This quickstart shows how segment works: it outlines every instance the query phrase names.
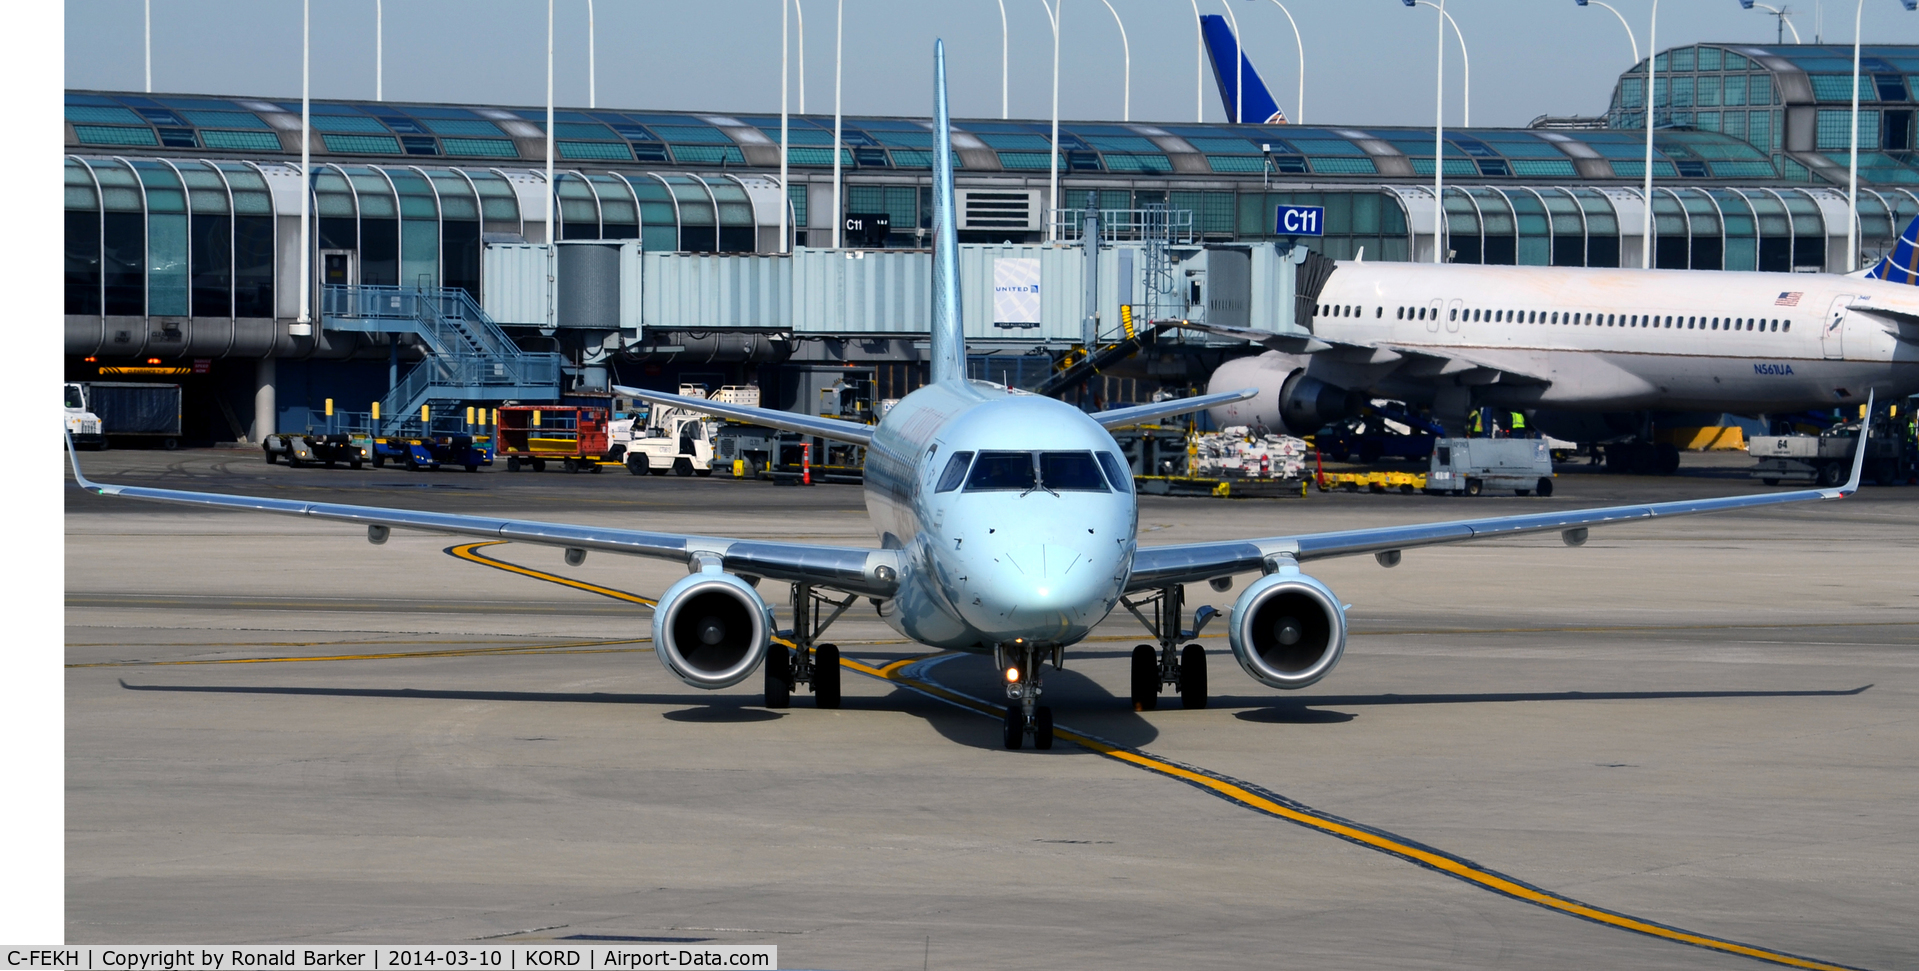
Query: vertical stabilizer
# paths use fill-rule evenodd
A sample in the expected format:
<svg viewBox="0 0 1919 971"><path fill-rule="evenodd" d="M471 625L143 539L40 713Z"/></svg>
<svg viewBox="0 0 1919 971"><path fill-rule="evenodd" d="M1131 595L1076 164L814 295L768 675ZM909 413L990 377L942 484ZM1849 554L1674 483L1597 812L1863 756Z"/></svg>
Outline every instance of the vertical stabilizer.
<svg viewBox="0 0 1919 971"><path fill-rule="evenodd" d="M1287 120L1250 62L1241 51L1227 21L1219 15L1202 15L1201 21L1202 32L1228 121L1252 124L1286 124ZM1242 90L1245 102L1244 113L1240 116L1235 109L1236 98ZM1235 60L1239 65L1239 72L1235 68Z"/></svg>
<svg viewBox="0 0 1919 971"><path fill-rule="evenodd" d="M1895 244L1892 251L1884 256L1881 261L1863 275L1868 278L1914 286L1919 286L1919 218L1915 218L1908 225Z"/></svg>
<svg viewBox="0 0 1919 971"><path fill-rule="evenodd" d="M951 141L943 41L936 41L934 91L933 231L932 305L930 341L930 378L933 383L953 383L965 380L966 364L959 278Z"/></svg>

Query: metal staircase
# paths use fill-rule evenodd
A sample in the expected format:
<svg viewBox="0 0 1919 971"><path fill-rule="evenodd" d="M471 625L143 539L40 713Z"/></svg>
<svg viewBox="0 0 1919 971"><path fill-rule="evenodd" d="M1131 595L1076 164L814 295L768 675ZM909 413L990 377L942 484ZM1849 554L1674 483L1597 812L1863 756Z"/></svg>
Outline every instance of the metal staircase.
<svg viewBox="0 0 1919 971"><path fill-rule="evenodd" d="M428 353L381 401L380 432L392 430L414 416L421 406L439 402L526 400L557 400L560 394L561 355L523 352L462 288L411 288L360 284L324 286L321 296L322 327L336 331L414 335Z"/></svg>

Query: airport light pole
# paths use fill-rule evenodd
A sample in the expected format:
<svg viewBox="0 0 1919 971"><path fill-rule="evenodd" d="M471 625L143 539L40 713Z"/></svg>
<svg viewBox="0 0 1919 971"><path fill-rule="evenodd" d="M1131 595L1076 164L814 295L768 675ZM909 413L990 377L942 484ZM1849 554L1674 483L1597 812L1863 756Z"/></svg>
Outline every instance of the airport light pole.
<svg viewBox="0 0 1919 971"><path fill-rule="evenodd" d="M1271 0L1285 14L1295 35L1298 48L1299 64L1298 97L1296 115L1290 120L1295 124L1303 124L1303 109L1305 73L1303 39L1295 21L1290 12L1280 0Z"/></svg>
<svg viewBox="0 0 1919 971"><path fill-rule="evenodd" d="M844 0L838 0L838 16L836 25L835 97L832 190L833 245L836 249L842 246L842 233L845 221L841 197L842 187L842 104L843 18Z"/></svg>
<svg viewBox="0 0 1919 971"><path fill-rule="evenodd" d="M151 46L151 0L144 0L144 52L145 74L145 93L152 93Z"/></svg>
<svg viewBox="0 0 1919 971"><path fill-rule="evenodd" d="M596 83L596 35L595 12L593 0L587 0L589 44L589 108L597 108Z"/></svg>
<svg viewBox="0 0 1919 971"><path fill-rule="evenodd" d="M1049 159L1049 184L1048 209L1053 214L1048 220L1047 234L1049 241L1057 240L1058 180L1059 140L1059 113L1058 108L1060 21L1063 10L1063 0L1040 0L1048 14L1053 33L1053 63L1051 129L1051 145Z"/></svg>
<svg viewBox="0 0 1919 971"><path fill-rule="evenodd" d="M1658 0L1653 0L1650 13L1647 83L1645 93L1646 115L1644 177L1644 209L1642 225L1642 269L1650 269L1653 265L1653 252L1655 247L1653 209L1653 166L1657 51L1656 38Z"/></svg>
<svg viewBox="0 0 1919 971"><path fill-rule="evenodd" d="M1411 0L1405 4L1410 7L1417 5L1423 5L1436 8L1446 24L1450 24L1461 48L1462 54L1462 102L1463 106L1462 123L1463 128L1470 128L1470 61L1465 42L1456 22L1444 9L1443 3L1436 4L1428 0Z"/></svg>
<svg viewBox="0 0 1919 971"><path fill-rule="evenodd" d="M1770 13L1776 17L1776 43L1783 43L1783 33L1789 28L1794 35L1796 44L1803 43L1795 27L1789 20L1789 9L1776 7L1761 3L1757 3L1753 0L1739 0L1742 8L1750 10L1756 7Z"/></svg>
<svg viewBox="0 0 1919 971"><path fill-rule="evenodd" d="M1123 22L1109 0L1102 0L1114 17L1121 33L1123 49L1124 73L1123 121L1130 122L1130 46Z"/></svg>
<svg viewBox="0 0 1919 971"><path fill-rule="evenodd" d="M1592 5L1603 7L1613 13L1627 32L1633 53L1633 61L1635 65L1640 61L1635 36L1626 20L1618 10L1602 0L1575 0L1576 4L1581 7ZM1751 0L1742 0L1742 2L1750 4Z"/></svg>
<svg viewBox="0 0 1919 971"><path fill-rule="evenodd" d="M1859 220L1857 208L1859 135L1859 95L1861 55L1861 28L1864 0L1858 0L1855 15L1855 32L1853 58L1848 198L1848 258L1845 272L1850 273L1858 268L1858 242ZM1919 0L1900 0L1907 11L1919 10Z"/></svg>
<svg viewBox="0 0 1919 971"><path fill-rule="evenodd" d="M1227 15L1235 45L1235 97L1231 122L1235 124L1243 123L1243 67L1245 59L1235 16L1229 3L1223 6Z"/></svg>
<svg viewBox="0 0 1919 971"><path fill-rule="evenodd" d="M798 82L797 87L798 110L800 114L805 115L805 87L806 81L805 58L805 41L803 7L801 0L793 0L797 32L797 78Z"/></svg>
<svg viewBox="0 0 1919 971"><path fill-rule="evenodd" d="M376 102L383 100L383 0L376 0Z"/></svg>
<svg viewBox="0 0 1919 971"><path fill-rule="evenodd" d="M1195 18L1196 36L1196 72L1195 76L1196 112L1195 123L1203 123L1203 90L1204 54L1203 25L1197 7L1197 0L1190 0Z"/></svg>
<svg viewBox="0 0 1919 971"><path fill-rule="evenodd" d="M782 0L781 115L779 183L782 200L778 208L778 225L780 240L780 253L790 253L787 216L792 201L788 185L788 161L789 119L788 88L790 76L788 68L789 42L789 0Z"/></svg>
<svg viewBox="0 0 1919 971"><path fill-rule="evenodd" d="M1443 82L1445 19L1444 0L1436 4L1427 4L1439 10L1436 19L1436 85L1434 183L1434 240L1433 263L1445 263L1443 188L1444 157L1443 123ZM1409 8L1425 0L1401 0Z"/></svg>
<svg viewBox="0 0 1919 971"><path fill-rule="evenodd" d="M555 220L554 146L554 37L553 20L554 0L547 0L546 115L545 138L545 223L547 294L545 309L545 324L553 327L554 319L557 248L555 244L557 239Z"/></svg>
<svg viewBox="0 0 1919 971"><path fill-rule="evenodd" d="M1008 76L1008 26L1004 0L998 0L999 13L1002 24L1002 120L1009 119Z"/></svg>
<svg viewBox="0 0 1919 971"><path fill-rule="evenodd" d="M300 172L302 180L300 223L299 279L298 296L299 305L296 321L290 331L294 335L304 336L311 333L311 318L309 310L311 299L311 227L309 214L311 207L310 144L311 131L310 118L310 0L303 0L302 41L302 64L301 157Z"/></svg>

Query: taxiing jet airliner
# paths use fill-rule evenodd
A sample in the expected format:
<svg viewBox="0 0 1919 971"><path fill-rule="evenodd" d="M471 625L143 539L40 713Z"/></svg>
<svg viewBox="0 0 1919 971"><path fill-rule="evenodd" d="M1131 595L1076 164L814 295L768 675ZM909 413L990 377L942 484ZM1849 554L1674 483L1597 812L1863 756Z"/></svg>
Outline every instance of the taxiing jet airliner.
<svg viewBox="0 0 1919 971"><path fill-rule="evenodd" d="M1368 553L1393 566L1404 549L1557 530L1569 546L1584 543L1589 527L1641 519L1846 497L1859 486L1858 460L1847 485L1837 488L1143 548L1137 545L1137 508L1131 480L1108 430L1250 396L1238 391L1088 414L1055 400L966 379L943 47L935 44L935 233L930 384L905 397L874 426L631 389L622 394L866 446L865 498L880 540L876 549L690 535L95 483L84 476L69 443L77 483L102 495L289 514L359 524L376 545L400 528L562 547L573 565L593 550L671 560L690 571L658 597L651 626L656 655L668 671L693 687L724 690L763 670L766 704L784 707L794 686L806 682L824 708L840 703L838 650L816 638L841 613L866 597L890 626L921 644L994 656L1006 686L1005 746L1051 747L1052 711L1039 703L1042 663L1063 664L1066 651L1121 605L1145 622L1159 643L1133 651L1131 697L1137 709L1154 709L1163 686L1174 685L1189 708L1207 703L1206 654L1194 640L1217 612L1202 606L1186 630L1182 585L1205 580L1225 591L1236 575L1258 574L1237 598L1226 621L1230 649L1246 674L1275 689L1303 688L1322 679L1341 659L1347 636L1346 610L1329 588L1300 569L1313 559ZM755 590L761 578L790 582L795 628L777 648L774 612Z"/></svg>

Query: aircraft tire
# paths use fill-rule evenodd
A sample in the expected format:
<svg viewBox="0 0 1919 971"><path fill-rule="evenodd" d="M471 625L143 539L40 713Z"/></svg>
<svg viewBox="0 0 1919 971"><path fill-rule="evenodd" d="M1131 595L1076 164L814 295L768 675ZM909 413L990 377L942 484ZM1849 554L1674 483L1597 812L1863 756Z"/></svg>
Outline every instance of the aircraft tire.
<svg viewBox="0 0 1919 971"><path fill-rule="evenodd" d="M1676 474L1680 466L1680 454L1678 448L1671 443L1660 443L1654 447L1652 459L1655 473L1661 475L1671 475Z"/></svg>
<svg viewBox="0 0 1919 971"><path fill-rule="evenodd" d="M1158 701L1159 677L1156 653L1153 646L1142 644L1134 647L1131 663L1131 696L1134 712L1155 711Z"/></svg>
<svg viewBox="0 0 1919 971"><path fill-rule="evenodd" d="M1011 703L1007 705L1003 723L1003 744L1007 750L1018 750L1022 747L1024 739L1024 718L1018 703Z"/></svg>
<svg viewBox="0 0 1919 971"><path fill-rule="evenodd" d="M1050 707L1041 706L1035 709L1033 729L1034 747L1038 750L1049 750L1053 747L1054 739L1054 732L1053 717Z"/></svg>
<svg viewBox="0 0 1919 971"><path fill-rule="evenodd" d="M1187 709L1204 709L1208 702L1208 681L1205 650L1200 644L1193 643L1185 646L1182 652L1180 675L1180 691L1182 706Z"/></svg>
<svg viewBox="0 0 1919 971"><path fill-rule="evenodd" d="M765 696L765 707L782 709L790 706L791 692L793 685L791 678L791 650L775 643L769 649L763 668Z"/></svg>
<svg viewBox="0 0 1919 971"><path fill-rule="evenodd" d="M841 705L841 670L839 649L834 644L822 644L815 648L813 681L812 685L816 700L816 707L823 709L838 709Z"/></svg>

